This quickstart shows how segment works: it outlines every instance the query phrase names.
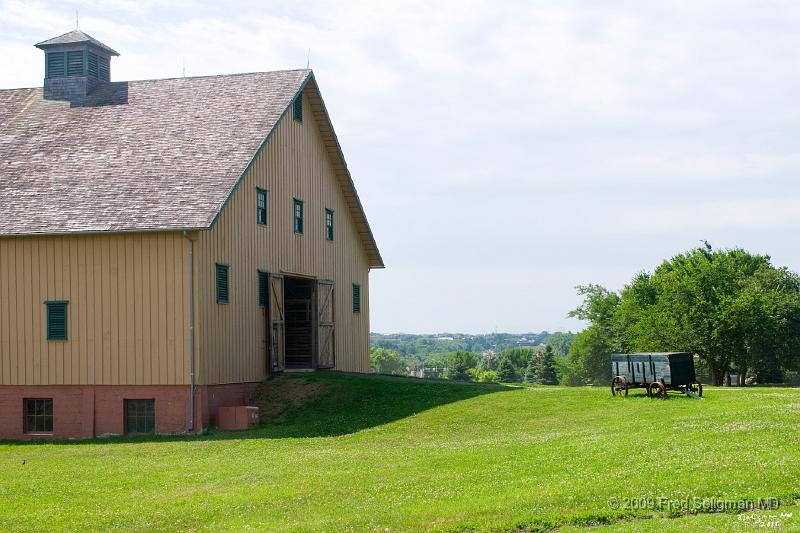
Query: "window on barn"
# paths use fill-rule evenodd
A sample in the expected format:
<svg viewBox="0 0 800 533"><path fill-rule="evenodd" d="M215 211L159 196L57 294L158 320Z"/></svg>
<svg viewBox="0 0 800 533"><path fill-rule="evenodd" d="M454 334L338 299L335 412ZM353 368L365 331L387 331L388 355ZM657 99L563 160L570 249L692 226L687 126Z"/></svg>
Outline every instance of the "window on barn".
<svg viewBox="0 0 800 533"><path fill-rule="evenodd" d="M68 336L68 301L49 301L45 302L46 310L46 330L47 340L67 340Z"/></svg>
<svg viewBox="0 0 800 533"><path fill-rule="evenodd" d="M267 292L268 274L263 271L258 271L258 302L261 307L266 307L267 303Z"/></svg>
<svg viewBox="0 0 800 533"><path fill-rule="evenodd" d="M360 284L352 284L352 305L353 313L357 314L360 313L361 302L360 293Z"/></svg>
<svg viewBox="0 0 800 533"><path fill-rule="evenodd" d="M295 121L302 123L303 119L303 110L302 93L297 96L294 102L293 107L293 117Z"/></svg>
<svg viewBox="0 0 800 533"><path fill-rule="evenodd" d="M303 201L296 198L294 200L294 211L293 209L294 217L294 232L298 234L303 234Z"/></svg>
<svg viewBox="0 0 800 533"><path fill-rule="evenodd" d="M24 406L25 418L24 425L26 433L53 433L53 402L52 398L35 398L33 399L24 399Z"/></svg>
<svg viewBox="0 0 800 533"><path fill-rule="evenodd" d="M127 399L125 402L125 421L126 433L131 434L150 434L155 433L155 399Z"/></svg>
<svg viewBox="0 0 800 533"><path fill-rule="evenodd" d="M327 241L334 241L334 223L333 218L334 212L330 209L325 209L325 233Z"/></svg>
<svg viewBox="0 0 800 533"><path fill-rule="evenodd" d="M230 266L216 263L216 295L217 303L229 303L229 267Z"/></svg>
<svg viewBox="0 0 800 533"><path fill-rule="evenodd" d="M267 225L267 191L259 188L256 189L257 203L257 223L261 225Z"/></svg>

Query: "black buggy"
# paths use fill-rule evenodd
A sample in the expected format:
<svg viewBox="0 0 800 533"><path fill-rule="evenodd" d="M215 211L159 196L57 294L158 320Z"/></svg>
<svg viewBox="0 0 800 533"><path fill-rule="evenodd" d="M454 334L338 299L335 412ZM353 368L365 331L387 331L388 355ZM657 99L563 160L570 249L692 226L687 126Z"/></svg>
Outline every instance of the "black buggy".
<svg viewBox="0 0 800 533"><path fill-rule="evenodd" d="M639 388L645 388L648 397L666 399L668 391L676 391L684 394L701 397L703 392L702 385L696 379L693 354L684 352L663 353L611 354L612 373L611 390L613 396L627 396L630 389Z"/></svg>

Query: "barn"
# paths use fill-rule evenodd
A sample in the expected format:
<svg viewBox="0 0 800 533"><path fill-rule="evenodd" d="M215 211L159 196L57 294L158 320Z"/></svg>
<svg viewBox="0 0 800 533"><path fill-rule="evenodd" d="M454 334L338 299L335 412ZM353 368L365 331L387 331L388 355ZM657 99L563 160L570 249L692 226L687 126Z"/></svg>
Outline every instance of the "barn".
<svg viewBox="0 0 800 533"><path fill-rule="evenodd" d="M44 52L44 87L0 90L0 438L88 438L104 434L197 432L214 423L218 407L243 404L270 372L331 370L366 373L369 369L369 271L384 265L312 71L298 70L137 81L111 81L111 62L118 52L81 31L76 30L35 45Z"/></svg>

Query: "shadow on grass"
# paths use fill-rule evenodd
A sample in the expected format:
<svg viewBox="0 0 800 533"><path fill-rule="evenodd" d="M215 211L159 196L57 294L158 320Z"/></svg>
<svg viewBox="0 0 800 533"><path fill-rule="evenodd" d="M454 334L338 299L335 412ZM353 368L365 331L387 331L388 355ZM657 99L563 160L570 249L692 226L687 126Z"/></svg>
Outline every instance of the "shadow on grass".
<svg viewBox="0 0 800 533"><path fill-rule="evenodd" d="M90 440L65 440L19 441L3 443L23 446L52 445L118 444L152 442L300 438L341 436L389 423L441 406L485 395L517 390L517 387L492 384L480 384L386 376L356 375L330 372L324 373L285 374L266 381L260 394L256 395L253 403L262 407L262 423L248 430L229 432L213 428L200 435L165 435L100 437Z"/></svg>
<svg viewBox="0 0 800 533"><path fill-rule="evenodd" d="M477 384L385 376L365 376L334 373L287 375L266 382L265 390L281 386L300 384L300 387L288 386L289 397L267 397L266 401L272 404L283 404L284 408L270 409L266 406L261 409L269 414L262 425L251 431L259 437L276 438L319 437L345 435L405 418L430 409L484 395L514 390L514 388L501 385ZM291 397L297 395L292 392L304 388L311 388L316 392L300 405L292 404Z"/></svg>

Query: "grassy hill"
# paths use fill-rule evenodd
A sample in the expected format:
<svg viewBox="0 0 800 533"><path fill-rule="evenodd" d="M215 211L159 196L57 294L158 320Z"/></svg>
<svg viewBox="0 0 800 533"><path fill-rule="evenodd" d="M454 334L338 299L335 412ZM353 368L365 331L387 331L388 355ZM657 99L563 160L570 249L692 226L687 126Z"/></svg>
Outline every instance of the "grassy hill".
<svg viewBox="0 0 800 533"><path fill-rule="evenodd" d="M165 530L274 530L297 531L380 530L504 531L564 529L609 525L610 530L710 529L751 531L774 519L786 530L800 530L800 389L710 389L702 401L679 397L659 402L634 392L626 399L612 398L606 388L518 388L325 374L287 375L269 382L259 401L266 407L270 419L256 429L240 433L213 432L200 437L117 438L89 442L0 444L0 530L85 529ZM769 497L781 499L781 509L741 514L690 514L679 508L683 501L698 504ZM650 498L653 504L637 510L637 498Z"/></svg>

